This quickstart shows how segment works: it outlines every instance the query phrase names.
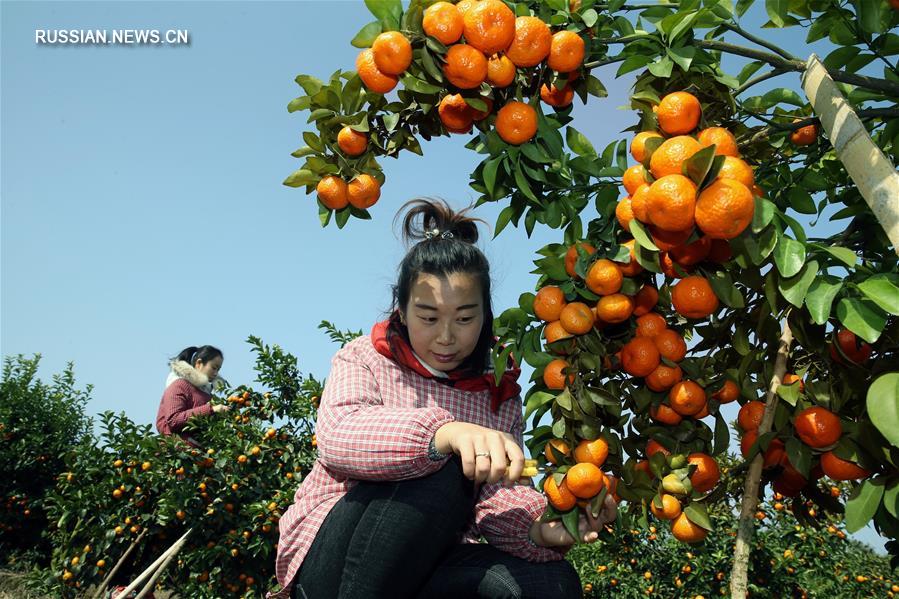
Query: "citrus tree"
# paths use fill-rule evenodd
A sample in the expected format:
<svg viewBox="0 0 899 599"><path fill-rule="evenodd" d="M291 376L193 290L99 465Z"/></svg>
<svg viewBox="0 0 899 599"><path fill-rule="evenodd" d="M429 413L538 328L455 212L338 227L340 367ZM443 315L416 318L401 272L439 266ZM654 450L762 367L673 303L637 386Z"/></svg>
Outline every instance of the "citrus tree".
<svg viewBox="0 0 899 599"><path fill-rule="evenodd" d="M84 412L92 388L76 389L74 371L70 363L62 373L53 376L53 384L45 384L37 376L41 356L30 358L19 356L5 358L0 393L0 468L4 473L0 485L0 553L6 566L18 561L25 565L45 565L49 562L51 547L43 533L47 526L47 516L44 503L46 496L55 486L58 473L63 470L65 457L89 434L91 424Z"/></svg>
<svg viewBox="0 0 899 599"><path fill-rule="evenodd" d="M256 355L257 387L244 385L231 389L227 397L213 398L232 407L223 417L195 419L189 423L189 433L200 445L193 447L176 437L154 434L148 425L138 425L122 414L105 413L100 416L101 434L85 436L57 469L58 482L44 502L53 552L49 567L45 571L41 586L59 596L71 597L99 584L128 584L189 528L193 529L184 546L158 583L189 597L262 597L273 582L279 516L292 502L296 487L315 459L314 419L322 382L299 372L296 358L277 346L264 345L257 337L248 338Z"/></svg>
<svg viewBox="0 0 899 599"><path fill-rule="evenodd" d="M498 365L512 352L536 369L525 407L532 424L529 445L552 470L544 486L551 504L547 516L574 526L578 509L592 509L609 491L628 501L628 512L644 525L669 519L675 539L699 543L713 526L710 509L725 496L717 462L729 446L729 429L720 405L739 402L741 445L748 464L738 472L744 484L730 585L732 596L744 596L760 483L771 482L781 495L807 498L831 513L842 513L851 532L871 521L886 537L899 538L897 303L899 284L895 243L885 233L899 218L876 204L881 224L843 162L852 157L835 149L799 85L809 65L741 24L753 0L661 3L589 0L412 2L366 0L374 19L350 41L361 49L354 71L337 70L328 81L298 75L304 94L289 102L289 111L307 110L314 129L303 134L306 145L293 153L304 163L284 184L317 191L320 222L344 226L350 217L367 218L385 182L379 159L422 150L421 141L440 135L465 135L467 148L484 156L470 178L479 203L503 203L495 229L523 225L528 235L539 225L559 230L559 241L538 250L536 294L528 292L496 319ZM897 6L885 0L765 1L766 28L792 28L822 60L838 91L829 100L843 102L862 119L879 165L899 155ZM606 95L597 68L617 64L616 76L635 72L633 125L601 151L573 126L570 104ZM855 481L847 502L827 498L818 481L823 477ZM777 78L786 85L753 95L759 84ZM737 58L739 73L722 70L723 57ZM895 186L895 169L890 165L883 182Z"/></svg>

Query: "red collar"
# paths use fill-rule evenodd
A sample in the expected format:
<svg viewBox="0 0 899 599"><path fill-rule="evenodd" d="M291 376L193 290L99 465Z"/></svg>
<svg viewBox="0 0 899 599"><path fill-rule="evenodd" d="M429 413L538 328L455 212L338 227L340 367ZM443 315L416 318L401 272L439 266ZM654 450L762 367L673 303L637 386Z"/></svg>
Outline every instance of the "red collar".
<svg viewBox="0 0 899 599"><path fill-rule="evenodd" d="M474 392L489 390L491 395L491 409L496 413L503 402L520 394L521 389L517 382L521 371L510 357L509 366L502 376L499 385L496 385L494 374L490 372L473 375L469 372L458 369L446 373L448 377L437 377L416 357L396 318L374 324L371 334L371 340L377 352L426 378L432 379L465 391Z"/></svg>

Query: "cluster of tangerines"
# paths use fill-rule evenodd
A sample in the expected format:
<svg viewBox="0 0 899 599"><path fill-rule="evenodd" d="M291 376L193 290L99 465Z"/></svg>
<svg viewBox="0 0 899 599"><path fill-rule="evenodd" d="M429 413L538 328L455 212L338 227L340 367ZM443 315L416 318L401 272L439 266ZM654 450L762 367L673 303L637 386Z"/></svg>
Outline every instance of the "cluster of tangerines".
<svg viewBox="0 0 899 599"><path fill-rule="evenodd" d="M539 97L548 105L561 108L571 104L574 96L573 81L577 80L586 52L585 42L579 34L571 30L551 31L549 25L536 16L518 16L501 0L462 0L455 4L443 1L432 4L423 13L422 28L425 34L448 49L441 57L443 76L448 86L437 107L438 117L448 133L469 133L475 122L487 119L494 111L494 91L509 88L525 70L545 66L558 74L561 86L542 84ZM361 51L356 60L356 70L366 89L371 93L385 94L393 90L413 61L413 40L400 31L388 31L377 36L371 47ZM368 208L378 199L380 188L370 175L360 175L347 184L338 176L324 177L317 190L323 205L339 210L349 204L358 208ZM516 99L508 101L496 111L495 130L505 142L514 145L526 143L536 135L538 124L537 111L529 104ZM368 141L366 134L344 126L337 139L343 154L354 158L366 152ZM483 102L485 109L475 109L468 100ZM491 88L487 96L481 91L484 83Z"/></svg>

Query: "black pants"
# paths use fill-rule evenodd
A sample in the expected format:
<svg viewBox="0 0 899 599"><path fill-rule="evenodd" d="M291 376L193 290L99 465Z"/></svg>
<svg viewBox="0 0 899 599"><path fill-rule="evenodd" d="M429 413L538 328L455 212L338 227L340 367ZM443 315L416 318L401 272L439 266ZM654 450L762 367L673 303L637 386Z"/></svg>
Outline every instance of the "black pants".
<svg viewBox="0 0 899 599"><path fill-rule="evenodd" d="M460 544L459 540L472 512L475 498L473 483L463 476L458 459L452 459L439 471L426 477L400 482L361 482L340 499L326 518L297 575L292 594L294 599L461 598L581 598L579 575L567 561L531 563L485 544Z"/></svg>

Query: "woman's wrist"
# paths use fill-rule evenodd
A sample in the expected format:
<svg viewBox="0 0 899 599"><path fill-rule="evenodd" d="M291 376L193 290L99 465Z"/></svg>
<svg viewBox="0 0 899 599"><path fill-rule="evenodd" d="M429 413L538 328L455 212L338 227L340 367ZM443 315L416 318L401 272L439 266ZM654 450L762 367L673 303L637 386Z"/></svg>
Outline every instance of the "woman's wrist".
<svg viewBox="0 0 899 599"><path fill-rule="evenodd" d="M542 523L538 521L532 524L529 530L528 536L531 543L537 546L541 547L545 547L545 542L543 538L542 531Z"/></svg>

